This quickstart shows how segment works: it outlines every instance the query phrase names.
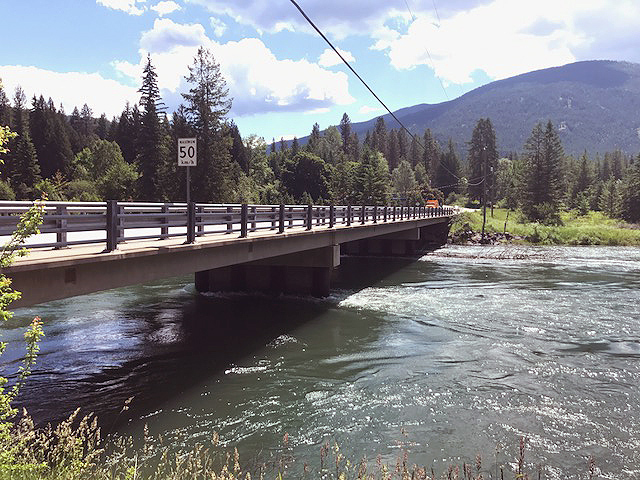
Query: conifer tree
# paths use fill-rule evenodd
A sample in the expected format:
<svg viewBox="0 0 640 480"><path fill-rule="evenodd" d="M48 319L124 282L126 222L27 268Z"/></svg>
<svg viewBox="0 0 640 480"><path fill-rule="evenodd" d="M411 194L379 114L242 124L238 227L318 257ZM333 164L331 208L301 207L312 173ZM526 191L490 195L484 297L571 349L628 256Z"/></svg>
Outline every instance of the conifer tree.
<svg viewBox="0 0 640 480"><path fill-rule="evenodd" d="M160 114L164 109L164 105L161 99L157 81L157 75L151 61L150 55L148 55L147 63L143 71L142 85L139 90L141 94L140 105L142 109L140 116L140 125L138 137L136 162L141 174L139 181L139 193L142 199L150 201L156 201L162 198L158 189L158 175L164 164L169 162L169 143L168 133L165 129Z"/></svg>
<svg viewBox="0 0 640 480"><path fill-rule="evenodd" d="M549 121L545 127L538 123L534 128L531 135L526 143L524 156L525 164L522 203L523 212L532 220L550 223L556 223L560 222L558 209L560 202L561 190L561 165L564 155L562 145L553 124Z"/></svg>
<svg viewBox="0 0 640 480"><path fill-rule="evenodd" d="M343 147L343 152L348 155L349 153L349 144L351 137L352 130L351 125L351 121L347 113L345 112L342 117L340 124L340 132L342 140Z"/></svg>
<svg viewBox="0 0 640 480"><path fill-rule="evenodd" d="M440 148L433 136L430 129L426 129L423 135L423 143L424 149L422 153L422 163L428 176L430 177L433 184L436 180L436 174L440 159Z"/></svg>
<svg viewBox="0 0 640 480"><path fill-rule="evenodd" d="M460 175L460 164L452 139L449 139L447 150L440 154L440 160L437 164L435 178L435 184L434 186L442 191L445 199L452 193L457 192L458 179Z"/></svg>
<svg viewBox="0 0 640 480"><path fill-rule="evenodd" d="M496 182L498 154L496 144L496 136L491 122L489 118L482 118L478 120L473 132L469 147L468 156L470 172L470 184L468 188L468 192L471 199L482 200L486 187L487 203L492 203L495 196L495 186Z"/></svg>
<svg viewBox="0 0 640 480"><path fill-rule="evenodd" d="M362 160L357 169L356 176L356 191L359 195L358 201L362 204L376 205L383 205L387 203L389 195L389 173L388 164L385 158L380 152L365 148L362 156Z"/></svg>
<svg viewBox="0 0 640 480"><path fill-rule="evenodd" d="M321 137L320 128L318 123L314 123L311 133L308 139L307 146L307 151L314 154L319 155L320 153L320 149Z"/></svg>
<svg viewBox="0 0 640 480"><path fill-rule="evenodd" d="M220 202L225 200L231 190L230 165L231 164L229 151L232 142L227 129L223 128L223 122L231 107L232 100L228 97L228 91L225 80L221 74L219 65L209 51L200 46L192 64L189 68L189 75L185 77L190 86L188 93L181 94L186 102L185 110L190 123L198 139L198 164L193 185L194 198L200 201Z"/></svg>
<svg viewBox="0 0 640 480"><path fill-rule="evenodd" d="M24 92L21 87L17 87L14 97L14 111L13 116L15 125L14 129L17 136L10 141L5 171L8 178L17 198L23 200L33 200L33 188L40 179L40 170L37 159L36 151L31 139L29 124L27 117L26 102L26 98Z"/></svg>

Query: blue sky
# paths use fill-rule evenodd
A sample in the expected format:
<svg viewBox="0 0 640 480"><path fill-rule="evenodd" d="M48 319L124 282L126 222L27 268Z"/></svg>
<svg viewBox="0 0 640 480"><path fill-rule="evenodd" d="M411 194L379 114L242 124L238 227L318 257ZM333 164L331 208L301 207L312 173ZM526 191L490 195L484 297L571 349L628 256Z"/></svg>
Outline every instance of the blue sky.
<svg viewBox="0 0 640 480"><path fill-rule="evenodd" d="M137 103L142 66L149 52L156 68L163 98L171 111L182 101L180 93L188 90L184 77L200 44L210 49L219 63L234 101L230 116L238 125L243 136L256 134L266 139L307 135L315 121L323 128L338 122L345 111L355 123L384 113L380 105L338 59L287 0L0 0L2 14L0 74L9 97L20 84L29 97L42 94L63 105L67 113L87 102L97 117L104 112L110 118L122 112L126 101ZM327 0L297 0L300 5L352 63L355 68L392 110L420 103L436 103L452 99L487 82L537 69L560 65L579 60L604 59L640 62L640 1L634 0Z"/></svg>

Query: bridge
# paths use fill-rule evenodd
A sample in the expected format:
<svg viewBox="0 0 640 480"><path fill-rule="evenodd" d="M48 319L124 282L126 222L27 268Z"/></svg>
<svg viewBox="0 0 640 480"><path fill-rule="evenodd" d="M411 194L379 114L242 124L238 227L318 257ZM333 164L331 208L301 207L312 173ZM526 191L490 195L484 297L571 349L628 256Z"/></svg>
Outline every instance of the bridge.
<svg viewBox="0 0 640 480"><path fill-rule="evenodd" d="M41 233L29 240L30 254L1 271L13 279L13 287L22 292L22 298L13 303L12 307L21 307L108 289L144 283L172 276L195 274L195 287L200 292L237 290L308 294L328 296L333 268L339 266L341 254L362 255L413 255L426 244L441 244L446 241L451 219L458 212L451 207L428 208L424 206L369 206L271 205L179 203L106 202L45 202ZM0 237L7 237L16 227L20 215L34 205L30 202L0 202Z"/></svg>

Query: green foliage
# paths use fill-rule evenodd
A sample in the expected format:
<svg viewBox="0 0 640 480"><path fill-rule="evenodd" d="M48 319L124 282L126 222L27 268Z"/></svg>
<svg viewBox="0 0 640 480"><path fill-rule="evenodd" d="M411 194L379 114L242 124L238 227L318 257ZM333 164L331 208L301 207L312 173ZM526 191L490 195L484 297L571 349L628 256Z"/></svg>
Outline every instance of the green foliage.
<svg viewBox="0 0 640 480"><path fill-rule="evenodd" d="M401 205L415 205L418 201L420 197L420 193L418 189L418 184L410 164L404 159L394 171L393 169L391 181L393 194Z"/></svg>
<svg viewBox="0 0 640 480"><path fill-rule="evenodd" d="M330 166L325 163L321 158L311 153L302 151L290 159L285 162L284 168L282 174L282 181L288 192L296 199L301 199L305 193L313 199L328 198L329 194Z"/></svg>
<svg viewBox="0 0 640 480"><path fill-rule="evenodd" d="M362 161L358 167L356 174L355 190L358 196L358 200L359 204L382 205L388 203L390 182L388 165L386 160L380 152L365 148L363 155Z"/></svg>

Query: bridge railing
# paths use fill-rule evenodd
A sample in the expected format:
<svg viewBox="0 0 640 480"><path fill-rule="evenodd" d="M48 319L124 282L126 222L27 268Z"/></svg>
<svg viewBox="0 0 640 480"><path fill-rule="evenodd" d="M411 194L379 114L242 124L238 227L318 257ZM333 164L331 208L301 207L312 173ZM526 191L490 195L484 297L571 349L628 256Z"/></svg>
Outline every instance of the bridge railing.
<svg viewBox="0 0 640 480"><path fill-rule="evenodd" d="M139 240L162 239L187 236L187 243L193 243L197 237L215 234L222 235L238 234L243 238L254 232L267 231L281 233L294 228L315 229L403 221L420 218L453 216L456 212L452 207L429 208L425 206L327 205L266 205L181 203L105 202L48 202L44 203L44 219L40 228L41 234L32 238L28 246L32 248L64 248L79 245L106 243L105 251L114 251L120 243ZM33 206L32 202L0 201L0 239L9 237L16 228L20 215Z"/></svg>

